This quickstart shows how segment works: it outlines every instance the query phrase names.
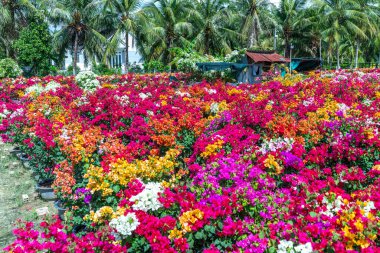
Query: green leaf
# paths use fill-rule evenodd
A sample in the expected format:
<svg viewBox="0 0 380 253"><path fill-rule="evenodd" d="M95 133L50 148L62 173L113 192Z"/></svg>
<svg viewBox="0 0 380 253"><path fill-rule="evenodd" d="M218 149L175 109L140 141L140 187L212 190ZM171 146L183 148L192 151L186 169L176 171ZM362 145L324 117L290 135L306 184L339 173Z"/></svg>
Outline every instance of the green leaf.
<svg viewBox="0 0 380 253"><path fill-rule="evenodd" d="M311 217L316 217L317 215L317 213L313 212L311 212L309 213Z"/></svg>
<svg viewBox="0 0 380 253"><path fill-rule="evenodd" d="M200 231L196 233L195 236L196 239L200 240L204 238L206 238L206 237L203 232Z"/></svg>
<svg viewBox="0 0 380 253"><path fill-rule="evenodd" d="M113 198L114 197L110 196L106 198L106 202L109 204L113 202Z"/></svg>
<svg viewBox="0 0 380 253"><path fill-rule="evenodd" d="M120 186L118 185L114 185L113 188L112 188L115 193L118 193L120 190Z"/></svg>

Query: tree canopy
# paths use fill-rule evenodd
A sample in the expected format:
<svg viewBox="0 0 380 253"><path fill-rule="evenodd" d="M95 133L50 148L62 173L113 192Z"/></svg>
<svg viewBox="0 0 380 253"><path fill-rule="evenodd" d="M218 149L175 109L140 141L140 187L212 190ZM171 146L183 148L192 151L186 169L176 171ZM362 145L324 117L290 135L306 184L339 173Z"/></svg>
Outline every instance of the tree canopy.
<svg viewBox="0 0 380 253"><path fill-rule="evenodd" d="M83 52L86 62L106 62L107 57L113 55L121 44L124 48L126 62L129 62L128 50L131 46L127 36L131 37L144 61L159 61L170 67L179 49L186 53L190 49L196 53L215 56L224 56L235 50L246 48L271 48L288 57L290 53L297 57L320 57L327 63L336 62L338 68L342 61L357 67L360 62L380 61L379 35L380 31L380 0L280 0L277 7L268 0L147 0L19 0L15 1L1 0L0 5L0 31L3 35L0 39L0 57L13 57L22 65L32 61L33 56L27 57L15 51L21 49L21 41L11 46L22 37L23 28L32 29L29 16L43 15L43 19L48 22L49 26L55 25L58 29L53 33L51 47L62 59L67 52L71 52L74 64L76 66L78 52ZM31 56L36 48L30 48Z"/></svg>

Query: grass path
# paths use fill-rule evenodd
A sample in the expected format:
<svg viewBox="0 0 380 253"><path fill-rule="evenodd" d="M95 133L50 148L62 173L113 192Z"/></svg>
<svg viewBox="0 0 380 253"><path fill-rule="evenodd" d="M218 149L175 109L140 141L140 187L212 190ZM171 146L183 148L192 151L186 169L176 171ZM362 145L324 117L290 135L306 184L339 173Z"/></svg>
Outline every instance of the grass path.
<svg viewBox="0 0 380 253"><path fill-rule="evenodd" d="M35 182L32 176L31 170L25 168L15 155L10 154L11 146L0 141L0 250L11 242L14 238L12 231L15 226L16 221L19 219L37 222L42 219L36 214L36 209L43 207L49 207L49 214L55 214L55 210L53 206L53 202L47 202L35 197ZM29 202L24 202L22 195L27 194L29 198Z"/></svg>

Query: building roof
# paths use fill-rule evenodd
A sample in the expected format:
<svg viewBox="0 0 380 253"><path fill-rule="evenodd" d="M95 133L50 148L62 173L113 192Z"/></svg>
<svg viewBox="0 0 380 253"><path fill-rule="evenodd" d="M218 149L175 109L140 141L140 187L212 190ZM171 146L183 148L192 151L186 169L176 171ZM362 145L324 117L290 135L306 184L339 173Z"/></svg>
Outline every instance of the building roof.
<svg viewBox="0 0 380 253"><path fill-rule="evenodd" d="M246 54L249 58L253 60L253 62L257 63L261 62L280 63L284 63L289 62L291 61L287 58L285 58L285 57L273 52L253 52L247 51Z"/></svg>

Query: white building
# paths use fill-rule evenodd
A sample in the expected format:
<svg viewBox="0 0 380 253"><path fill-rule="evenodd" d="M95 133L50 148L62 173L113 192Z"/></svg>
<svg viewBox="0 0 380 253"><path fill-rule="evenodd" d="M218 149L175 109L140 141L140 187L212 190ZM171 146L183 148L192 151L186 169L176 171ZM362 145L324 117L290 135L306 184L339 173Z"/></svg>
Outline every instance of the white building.
<svg viewBox="0 0 380 253"><path fill-rule="evenodd" d="M119 45L115 55L108 57L108 63L111 68L121 68L123 72L124 71L125 63L125 41L122 41ZM141 57L138 52L136 46L132 37L128 35L129 43L129 63L132 64L139 64L141 60ZM79 52L78 57L77 66L82 70L91 70L92 66L90 62L87 66L85 64L83 52ZM72 66L72 61L73 59L71 50L66 52L64 67L66 70L71 64ZM122 35L122 39L126 36Z"/></svg>

